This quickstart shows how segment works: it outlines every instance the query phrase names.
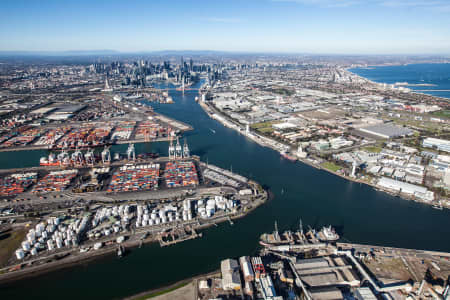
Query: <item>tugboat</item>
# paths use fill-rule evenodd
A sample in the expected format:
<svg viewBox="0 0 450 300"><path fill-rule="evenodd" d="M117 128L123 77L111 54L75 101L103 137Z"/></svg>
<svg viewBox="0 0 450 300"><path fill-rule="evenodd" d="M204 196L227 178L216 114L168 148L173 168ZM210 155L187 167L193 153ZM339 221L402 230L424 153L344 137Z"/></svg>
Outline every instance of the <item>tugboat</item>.
<svg viewBox="0 0 450 300"><path fill-rule="evenodd" d="M335 241L339 239L340 238L338 234L335 232L334 227L333 229L331 225L327 227L325 225L317 234L317 238L321 241L326 242Z"/></svg>
<svg viewBox="0 0 450 300"><path fill-rule="evenodd" d="M432 205L432 208L440 210L443 210L443 207L441 201L440 201L436 204Z"/></svg>
<svg viewBox="0 0 450 300"><path fill-rule="evenodd" d="M292 161L297 161L297 157L295 157L291 155L289 155L289 153L285 151L283 151L282 153L281 151L281 156L286 159Z"/></svg>
<svg viewBox="0 0 450 300"><path fill-rule="evenodd" d="M117 255L119 258L123 257L125 250L122 245L119 245L117 251Z"/></svg>

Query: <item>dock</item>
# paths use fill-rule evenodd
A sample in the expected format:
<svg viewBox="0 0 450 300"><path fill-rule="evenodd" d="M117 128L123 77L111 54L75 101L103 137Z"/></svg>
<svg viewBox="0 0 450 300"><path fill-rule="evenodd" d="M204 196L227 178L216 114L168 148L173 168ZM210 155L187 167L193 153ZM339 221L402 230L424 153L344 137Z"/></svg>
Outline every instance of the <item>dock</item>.
<svg viewBox="0 0 450 300"><path fill-rule="evenodd" d="M202 237L202 233L197 233L194 228L186 227L188 228L177 229L167 232L160 233L158 236L158 240L160 244L161 248L162 247L173 245L184 241L195 239L201 237ZM168 238L165 241L164 238ZM172 240L168 239L172 238Z"/></svg>

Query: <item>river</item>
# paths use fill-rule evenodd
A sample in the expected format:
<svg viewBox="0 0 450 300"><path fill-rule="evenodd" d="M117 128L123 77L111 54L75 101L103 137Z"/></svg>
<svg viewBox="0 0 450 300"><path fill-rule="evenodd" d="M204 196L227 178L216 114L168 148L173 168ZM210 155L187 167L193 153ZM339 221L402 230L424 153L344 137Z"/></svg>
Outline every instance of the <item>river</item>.
<svg viewBox="0 0 450 300"><path fill-rule="evenodd" d="M435 210L428 206L394 197L362 184L353 183L324 171L299 163L294 163L281 158L274 150L262 147L236 132L209 118L194 100L197 92L188 90L183 94L178 91L171 91L175 104L152 104L157 112L192 125L194 130L185 134L192 153L200 156L202 160L250 177L270 189L274 198L244 218L236 221L232 227L228 222L205 230L203 238L161 249L157 244L146 245L139 249L133 249L130 254L121 259L111 256L70 268L0 286L0 298L5 299L116 299L220 268L220 259L251 254L257 249L259 234L273 230L274 222L278 221L279 229L297 228L300 217L305 227L309 225L316 227L328 224L335 226L345 241L410 248L450 251L450 213L446 210ZM1 166L24 166L35 165L43 152L0 153ZM138 144L138 151L157 151L166 154L167 143ZM124 150L126 146L122 145L120 149Z"/></svg>

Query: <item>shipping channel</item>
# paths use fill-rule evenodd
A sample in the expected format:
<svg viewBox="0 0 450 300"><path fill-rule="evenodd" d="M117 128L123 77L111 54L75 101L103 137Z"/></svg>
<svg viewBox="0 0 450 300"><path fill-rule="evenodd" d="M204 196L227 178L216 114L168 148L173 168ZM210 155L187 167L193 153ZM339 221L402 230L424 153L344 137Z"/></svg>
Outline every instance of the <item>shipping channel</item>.
<svg viewBox="0 0 450 300"><path fill-rule="evenodd" d="M221 259L251 254L256 250L260 233L272 231L276 219L280 230L298 227L299 218L302 218L303 224L318 228L323 225L332 224L346 241L357 243L443 251L450 252L450 212L446 210L435 210L429 206L391 196L367 186L348 181L324 171L299 163L294 163L284 159L274 150L262 147L236 132L209 118L195 101L196 91L181 92L170 90L175 104L152 104L157 112L192 125L194 129L185 135L193 154L200 156L202 160L251 178L270 189L274 198L247 216L236 221L232 227L228 222L205 230L202 238L162 248L157 244L144 245L141 249L133 249L130 254L121 259L111 256L66 269L53 272L0 286L0 298L5 299L104 299L117 299L174 282L219 268ZM22 167L36 165L45 151L0 153L0 164L2 168ZM137 151L149 152L154 151L167 156L167 143L136 144ZM113 146L113 150L125 152L127 145Z"/></svg>

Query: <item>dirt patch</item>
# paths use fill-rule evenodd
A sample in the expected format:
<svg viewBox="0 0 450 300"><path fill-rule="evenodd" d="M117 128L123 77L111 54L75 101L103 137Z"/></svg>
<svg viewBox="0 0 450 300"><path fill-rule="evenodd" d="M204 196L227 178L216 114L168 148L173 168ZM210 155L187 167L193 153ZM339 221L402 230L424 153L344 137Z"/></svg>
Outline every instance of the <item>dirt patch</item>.
<svg viewBox="0 0 450 300"><path fill-rule="evenodd" d="M173 299L186 300L194 300L195 294L195 290L194 285L192 282L187 285L175 290L168 293L151 298L153 300L169 300Z"/></svg>
<svg viewBox="0 0 450 300"><path fill-rule="evenodd" d="M10 258L13 256L15 251L19 248L26 235L27 230L24 227L19 229L10 229L1 233L0 236L0 267L6 266Z"/></svg>
<svg viewBox="0 0 450 300"><path fill-rule="evenodd" d="M381 258L383 259L378 258L378 259L367 261L366 265L375 276L380 280L385 279L405 281L411 279L411 275L400 258Z"/></svg>

